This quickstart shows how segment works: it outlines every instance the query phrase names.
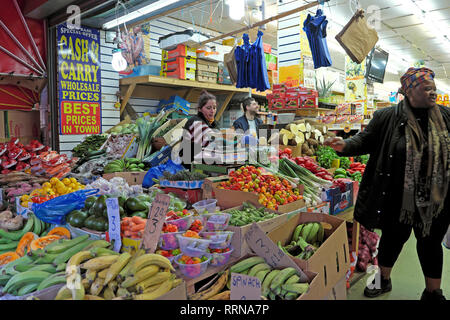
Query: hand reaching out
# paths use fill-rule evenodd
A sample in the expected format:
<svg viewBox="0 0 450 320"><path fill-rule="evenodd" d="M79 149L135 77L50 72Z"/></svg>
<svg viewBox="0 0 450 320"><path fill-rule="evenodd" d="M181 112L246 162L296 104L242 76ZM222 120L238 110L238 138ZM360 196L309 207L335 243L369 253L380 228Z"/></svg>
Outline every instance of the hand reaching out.
<svg viewBox="0 0 450 320"><path fill-rule="evenodd" d="M342 137L335 137L333 138L329 138L324 141L324 145L327 146L329 146L338 152L342 152L345 147L346 144Z"/></svg>

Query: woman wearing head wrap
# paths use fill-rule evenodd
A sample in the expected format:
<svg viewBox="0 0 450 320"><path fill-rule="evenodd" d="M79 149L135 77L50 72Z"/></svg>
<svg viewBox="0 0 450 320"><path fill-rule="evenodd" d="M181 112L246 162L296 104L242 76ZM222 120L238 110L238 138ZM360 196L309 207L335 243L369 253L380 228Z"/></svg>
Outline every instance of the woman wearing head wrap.
<svg viewBox="0 0 450 320"><path fill-rule="evenodd" d="M376 286L377 282L368 285L363 293L368 297L374 297L392 290L390 274L404 244L409 239L412 229L417 240L417 252L424 276L426 287L422 294L421 300L446 300L440 288L443 263L442 241L450 222L450 207L448 193L448 187L450 178L450 141L449 137L450 119L450 109L435 104L437 97L433 71L427 68L410 68L401 78L401 92L406 98L396 106L376 111L368 126L361 132L350 139L334 138L328 139L325 144L331 146L341 155L348 156L370 154L370 158L361 182L354 213L355 219L368 229L380 228L382 232L378 250L378 259L381 277L381 285Z"/></svg>

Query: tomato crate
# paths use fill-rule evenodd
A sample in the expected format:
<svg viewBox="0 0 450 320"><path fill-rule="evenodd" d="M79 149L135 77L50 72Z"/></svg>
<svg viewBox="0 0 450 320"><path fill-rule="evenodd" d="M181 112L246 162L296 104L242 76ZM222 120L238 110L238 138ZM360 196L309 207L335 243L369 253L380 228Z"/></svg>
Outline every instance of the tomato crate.
<svg viewBox="0 0 450 320"><path fill-rule="evenodd" d="M191 204L195 203L202 200L203 194L203 190L201 189L187 189L168 187L162 187L161 185L160 189L164 191L167 194L171 192L177 195L180 199L188 201Z"/></svg>

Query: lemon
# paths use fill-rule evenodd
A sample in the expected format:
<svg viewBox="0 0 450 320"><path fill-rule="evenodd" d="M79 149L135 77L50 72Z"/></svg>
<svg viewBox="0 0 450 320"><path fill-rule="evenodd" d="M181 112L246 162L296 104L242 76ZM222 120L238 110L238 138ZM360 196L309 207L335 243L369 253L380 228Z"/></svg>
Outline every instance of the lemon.
<svg viewBox="0 0 450 320"><path fill-rule="evenodd" d="M25 208L28 208L28 202L21 202L21 206Z"/></svg>
<svg viewBox="0 0 450 320"><path fill-rule="evenodd" d="M54 177L50 179L50 183L53 185L56 185L57 182L59 182L59 179L55 177Z"/></svg>
<svg viewBox="0 0 450 320"><path fill-rule="evenodd" d="M66 178L65 177L62 181L64 184L65 185L67 186L71 184L71 183L70 179Z"/></svg>
<svg viewBox="0 0 450 320"><path fill-rule="evenodd" d="M64 193L68 190L67 189L64 185L62 186L58 186L57 188L57 192L60 194L66 194Z"/></svg>
<svg viewBox="0 0 450 320"><path fill-rule="evenodd" d="M52 187L51 183L47 182L46 182L42 184L42 187L45 188L51 188Z"/></svg>
<svg viewBox="0 0 450 320"><path fill-rule="evenodd" d="M79 182L74 178L70 178L70 181L73 183L77 184Z"/></svg>
<svg viewBox="0 0 450 320"><path fill-rule="evenodd" d="M28 195L24 195L21 197L21 201L26 202L24 201L29 201L30 200L30 196Z"/></svg>

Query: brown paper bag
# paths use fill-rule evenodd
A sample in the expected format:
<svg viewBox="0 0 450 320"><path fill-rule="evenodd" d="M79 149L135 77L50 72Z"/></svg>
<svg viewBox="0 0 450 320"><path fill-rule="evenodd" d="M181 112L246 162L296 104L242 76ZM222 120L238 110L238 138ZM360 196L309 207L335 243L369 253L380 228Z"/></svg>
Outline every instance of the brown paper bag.
<svg viewBox="0 0 450 320"><path fill-rule="evenodd" d="M372 49L373 49L379 38L375 29L371 28L368 24L364 14L364 10L359 9L339 34L337 34L335 38L354 62L360 64L367 56Z"/></svg>
<svg viewBox="0 0 450 320"><path fill-rule="evenodd" d="M232 84L237 82L238 75L237 77L237 67L234 53L235 53L236 44L229 53L224 55L224 63L229 73Z"/></svg>

